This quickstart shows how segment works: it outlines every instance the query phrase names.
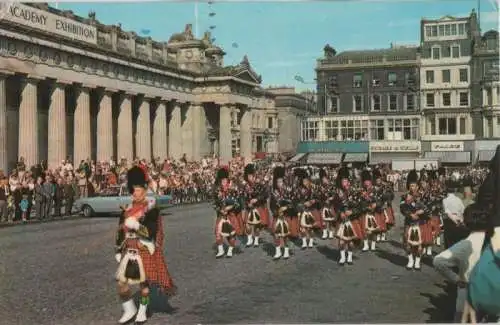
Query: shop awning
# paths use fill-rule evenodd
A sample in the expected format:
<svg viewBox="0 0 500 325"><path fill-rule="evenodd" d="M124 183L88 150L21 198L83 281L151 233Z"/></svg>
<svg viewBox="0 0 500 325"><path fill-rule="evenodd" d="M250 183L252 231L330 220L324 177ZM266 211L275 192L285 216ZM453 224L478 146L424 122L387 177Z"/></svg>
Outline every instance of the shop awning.
<svg viewBox="0 0 500 325"><path fill-rule="evenodd" d="M360 163L367 162L368 158L368 153L346 153L344 158L343 162L350 163Z"/></svg>
<svg viewBox="0 0 500 325"><path fill-rule="evenodd" d="M342 160L342 153L310 153L307 158L307 163L310 164L321 164L325 165L334 164L340 164Z"/></svg>
<svg viewBox="0 0 500 325"><path fill-rule="evenodd" d="M496 152L495 150L480 150L478 156L478 162L488 162L492 160Z"/></svg>
<svg viewBox="0 0 500 325"><path fill-rule="evenodd" d="M292 162L297 162L301 160L307 153L299 153L292 157L289 161Z"/></svg>
<svg viewBox="0 0 500 325"><path fill-rule="evenodd" d="M425 152L424 154L424 158L429 159L436 159L443 163L470 163L471 161L471 153L469 152Z"/></svg>

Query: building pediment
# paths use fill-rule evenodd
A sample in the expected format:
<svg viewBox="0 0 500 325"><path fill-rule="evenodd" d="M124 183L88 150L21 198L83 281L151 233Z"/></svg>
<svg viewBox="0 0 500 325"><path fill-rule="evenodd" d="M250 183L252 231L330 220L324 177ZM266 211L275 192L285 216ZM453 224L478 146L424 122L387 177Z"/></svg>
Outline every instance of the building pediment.
<svg viewBox="0 0 500 325"><path fill-rule="evenodd" d="M254 71L246 69L242 69L244 70L236 71L232 76L239 79L240 79L258 84L262 83L261 82L261 79L259 75L257 75Z"/></svg>

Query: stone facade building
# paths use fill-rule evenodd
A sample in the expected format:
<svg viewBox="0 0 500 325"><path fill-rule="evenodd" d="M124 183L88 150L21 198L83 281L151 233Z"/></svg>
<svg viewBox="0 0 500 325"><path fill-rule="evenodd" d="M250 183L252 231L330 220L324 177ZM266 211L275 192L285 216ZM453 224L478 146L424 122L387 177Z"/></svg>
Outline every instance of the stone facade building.
<svg viewBox="0 0 500 325"><path fill-rule="evenodd" d="M322 118L304 122L302 136L302 141L361 141L377 143L376 147L385 147L384 142L391 141L415 142L419 140L419 133L420 125L418 99L418 53L416 47L390 45L389 49L352 51L348 51L337 54L335 50L329 46L324 47L324 57L319 59L316 67L318 84L318 107L320 112L324 113ZM373 155L372 160L382 161L390 158L381 151ZM350 155L366 162L369 152L358 152L358 155ZM391 153L406 156L416 156L419 150L407 152ZM315 129L318 123L322 124L319 128L320 132L309 131Z"/></svg>
<svg viewBox="0 0 500 325"><path fill-rule="evenodd" d="M215 153L225 162L237 153L250 160L264 132L270 133L271 150L278 149L279 135L274 121L269 132L266 123L254 122L271 118L276 122L280 113L274 105L275 96L261 87L261 78L252 68L246 55L236 66L224 66L224 51L213 43L208 32L200 39L195 39L189 24L182 33L173 34L168 42L160 42L122 30L120 26L110 26L100 23L93 12L87 17L76 16L70 11L61 11L50 7L45 3L1 3L3 15L0 25L0 170L12 167L20 156L24 158L28 166L45 159L52 168L70 156L77 165L82 159L107 160L112 157L132 159L137 158L167 157L178 158L185 154L192 160Z"/></svg>
<svg viewBox="0 0 500 325"><path fill-rule="evenodd" d="M471 162L471 149L475 136L473 130L470 87L471 81L470 65L472 57L473 41L480 33L476 12L472 12L470 16L458 18L447 16L437 20L421 20L421 67L420 72L423 115L423 129L422 135L424 156L430 158L437 158L442 160L467 163ZM451 140L458 140L464 143L460 146L448 146L447 142ZM443 140L446 145L442 147Z"/></svg>

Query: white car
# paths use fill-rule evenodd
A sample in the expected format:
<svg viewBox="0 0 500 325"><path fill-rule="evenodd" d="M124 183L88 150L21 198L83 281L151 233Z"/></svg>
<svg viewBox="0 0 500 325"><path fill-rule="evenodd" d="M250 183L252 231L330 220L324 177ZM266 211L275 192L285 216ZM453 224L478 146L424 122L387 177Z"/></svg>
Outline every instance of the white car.
<svg viewBox="0 0 500 325"><path fill-rule="evenodd" d="M103 191L96 196L77 199L74 204L77 211L87 217L103 214L107 214L116 215L122 213L122 208L120 207L126 206L132 203L131 196L126 186L113 186ZM171 195L157 195L149 191L147 195L148 199L156 201L156 205L160 210L171 206Z"/></svg>

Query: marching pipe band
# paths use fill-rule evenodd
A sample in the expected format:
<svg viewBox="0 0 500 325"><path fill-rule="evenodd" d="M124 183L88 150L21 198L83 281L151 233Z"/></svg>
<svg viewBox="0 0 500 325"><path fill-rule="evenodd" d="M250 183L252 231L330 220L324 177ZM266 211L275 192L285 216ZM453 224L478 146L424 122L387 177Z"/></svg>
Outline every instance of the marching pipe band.
<svg viewBox="0 0 500 325"><path fill-rule="evenodd" d="M217 213L215 231L217 250L216 257L233 257L233 250L259 246L262 234L268 233L272 236L275 247L274 260L291 258L291 243L305 250L314 248L319 240L336 240L340 251L338 264L353 264L353 253L358 246L362 252L376 251L378 242L387 241L387 234L396 224L393 202L395 197L393 184L387 182L383 171L377 168L362 170L360 180L353 179L351 170L344 166L337 171L336 177L322 168L314 175L312 168L303 166L287 169L282 166L274 167L272 182L268 182L265 176L258 172L255 165L249 163L244 170L243 179L230 175L227 168L221 168L217 173L214 189L214 205ZM433 256L432 247L440 244L444 193L441 179L436 171L424 170L420 171L420 178L414 169L408 176L407 191L402 197L400 203L400 211L404 219L403 243L408 255L407 269L420 270L422 255Z"/></svg>

